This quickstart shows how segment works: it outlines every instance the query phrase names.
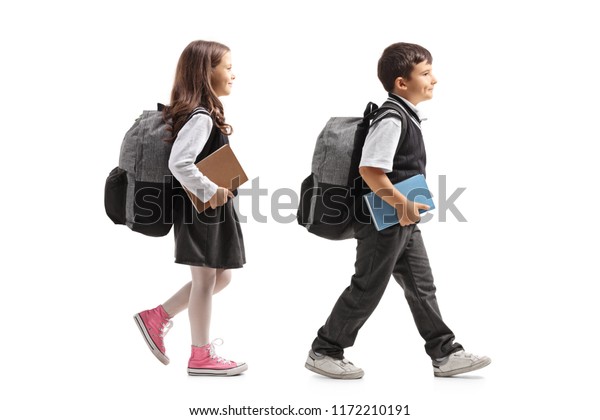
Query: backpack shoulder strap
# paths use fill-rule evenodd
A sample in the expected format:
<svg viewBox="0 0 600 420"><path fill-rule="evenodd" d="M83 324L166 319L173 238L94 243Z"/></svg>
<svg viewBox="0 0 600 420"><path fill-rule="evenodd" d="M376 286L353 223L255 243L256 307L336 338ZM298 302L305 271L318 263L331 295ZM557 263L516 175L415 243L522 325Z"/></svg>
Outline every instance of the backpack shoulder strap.
<svg viewBox="0 0 600 420"><path fill-rule="evenodd" d="M203 114L209 116L210 116L210 114L205 108L201 107L197 107L191 112L188 118L188 120L192 118L194 116L199 114Z"/></svg>
<svg viewBox="0 0 600 420"><path fill-rule="evenodd" d="M407 134L408 118L406 112L402 107L395 103L391 101L387 100L378 108L375 116L373 120L371 125L372 125L384 119L393 117L400 118L402 125L401 134L399 144L402 144Z"/></svg>
<svg viewBox="0 0 600 420"><path fill-rule="evenodd" d="M201 107L196 107L190 114L187 119L187 121L197 114L206 114L204 115L210 116L210 114L205 108ZM161 103L157 103L157 111L161 112L168 106Z"/></svg>

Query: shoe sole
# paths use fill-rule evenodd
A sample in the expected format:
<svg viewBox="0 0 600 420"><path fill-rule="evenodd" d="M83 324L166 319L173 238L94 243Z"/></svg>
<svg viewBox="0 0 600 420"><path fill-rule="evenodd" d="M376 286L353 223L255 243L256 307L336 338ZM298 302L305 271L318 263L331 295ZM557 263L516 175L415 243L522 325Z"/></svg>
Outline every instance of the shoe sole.
<svg viewBox="0 0 600 420"><path fill-rule="evenodd" d="M146 342L149 348L158 360L165 365L168 365L170 361L168 357L157 348L149 334L141 317L138 313L134 316L134 320Z"/></svg>
<svg viewBox="0 0 600 420"><path fill-rule="evenodd" d="M204 369L188 368L188 375L193 376L233 376L238 375L247 370L248 367L246 363L243 363L234 368L228 369Z"/></svg>
<svg viewBox="0 0 600 420"><path fill-rule="evenodd" d="M456 369L452 371L444 372L434 372L434 377L448 377L477 370L483 368L487 366L491 363L491 359L485 358L480 361L480 362L473 365L462 368Z"/></svg>
<svg viewBox="0 0 600 420"><path fill-rule="evenodd" d="M360 371L348 374L336 374L327 372L309 364L305 362L305 368L313 372L330 378L337 379L347 380L354 379L361 379L364 375L364 371L360 370Z"/></svg>

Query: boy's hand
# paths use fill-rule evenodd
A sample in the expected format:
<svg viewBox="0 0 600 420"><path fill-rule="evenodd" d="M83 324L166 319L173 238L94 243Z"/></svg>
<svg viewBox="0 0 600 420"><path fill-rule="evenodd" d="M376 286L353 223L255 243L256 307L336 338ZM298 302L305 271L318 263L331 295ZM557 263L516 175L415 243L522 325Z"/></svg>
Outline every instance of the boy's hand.
<svg viewBox="0 0 600 420"><path fill-rule="evenodd" d="M406 226L411 225L417 223L420 219L420 215L419 210L430 210L428 205L415 202L411 201L407 201L406 203L397 207L397 215L401 226Z"/></svg>
<svg viewBox="0 0 600 420"><path fill-rule="evenodd" d="M398 191L394 187L382 169L373 167L364 166L359 168L359 172L369 187L380 197L389 204L396 208L398 220L401 226L405 226L414 224L420 220L419 210L429 210L429 206L425 204L417 203L409 200Z"/></svg>
<svg viewBox="0 0 600 420"><path fill-rule="evenodd" d="M223 205L227 202L229 198L233 198L234 196L232 192L225 188L218 187L216 192L208 201L211 208L215 208Z"/></svg>

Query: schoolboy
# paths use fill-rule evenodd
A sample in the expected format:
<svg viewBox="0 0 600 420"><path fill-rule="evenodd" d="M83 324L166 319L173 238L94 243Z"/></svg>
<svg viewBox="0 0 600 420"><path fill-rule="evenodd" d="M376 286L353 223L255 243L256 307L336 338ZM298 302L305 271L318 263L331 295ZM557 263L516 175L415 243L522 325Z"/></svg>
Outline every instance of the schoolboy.
<svg viewBox="0 0 600 420"><path fill-rule="evenodd" d="M325 324L321 327L309 353L305 366L309 370L335 379L357 379L365 375L363 371L344 358L344 349L353 345L359 330L376 308L392 275L403 289L418 330L425 341L425 350L432 360L434 376L451 376L486 367L492 360L466 353L461 345L454 342L455 336L442 319L435 295L436 290L425 247L417 224L420 209L428 209L426 205L411 202L398 191L393 188L393 184L417 174L425 174L426 155L420 125L421 120L416 105L423 101L431 99L436 80L432 73L432 56L426 49L416 44L396 43L385 49L378 63L378 77L389 95L388 100L397 103L405 114L407 123L405 128L399 118L380 119L370 130L365 142L359 171L369 188L397 209L399 224L378 232L372 224L357 224L356 238L358 243L355 270L350 286L343 291ZM406 130L404 139L400 145L401 131Z"/></svg>

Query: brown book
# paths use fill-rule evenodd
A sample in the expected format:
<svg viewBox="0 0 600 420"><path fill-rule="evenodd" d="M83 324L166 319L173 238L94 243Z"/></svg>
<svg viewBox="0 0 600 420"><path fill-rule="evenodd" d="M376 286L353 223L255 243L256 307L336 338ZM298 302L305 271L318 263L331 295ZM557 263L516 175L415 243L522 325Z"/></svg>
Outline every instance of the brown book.
<svg viewBox="0 0 600 420"><path fill-rule="evenodd" d="M199 170L213 182L220 187L226 188L232 191L237 189L240 185L249 180L228 143L224 145L196 164ZM200 213L210 206L208 202L203 202L194 194L184 187L185 190L193 204L196 210Z"/></svg>

